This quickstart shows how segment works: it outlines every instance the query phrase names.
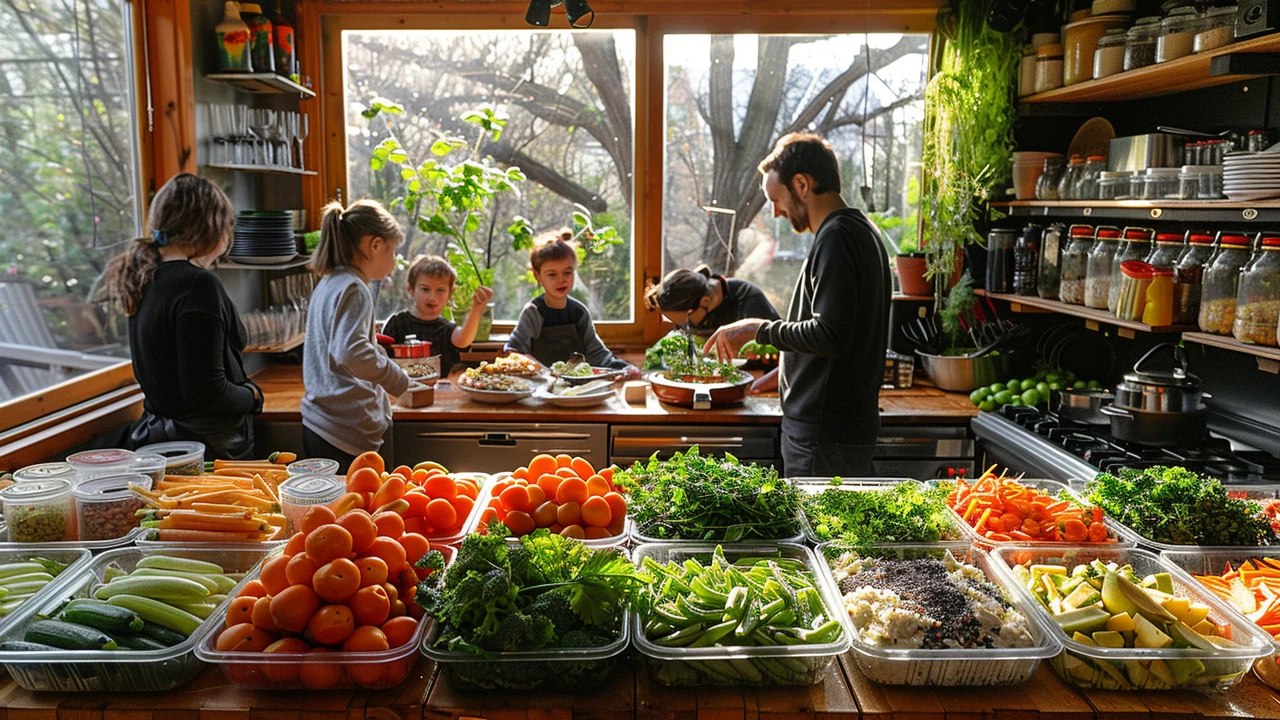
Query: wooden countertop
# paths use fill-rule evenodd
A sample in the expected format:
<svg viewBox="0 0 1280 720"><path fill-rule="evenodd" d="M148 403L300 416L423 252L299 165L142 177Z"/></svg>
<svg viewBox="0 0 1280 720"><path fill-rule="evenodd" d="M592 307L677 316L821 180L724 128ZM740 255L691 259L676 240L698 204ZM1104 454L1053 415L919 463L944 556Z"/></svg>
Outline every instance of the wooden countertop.
<svg viewBox="0 0 1280 720"><path fill-rule="evenodd" d="M0 718L7 720L438 720L457 718L493 720L551 720L623 718L638 720L781 720L785 719L834 720L941 720L999 718L1073 720L1170 718L1190 720L1239 717L1280 718L1280 697L1250 674L1228 693L1080 691L1062 682L1045 663L1025 685L995 688L916 688L879 685L866 680L848 654L841 656L821 683L808 687L752 688L666 688L652 679L647 670L621 663L604 689L582 694L500 691L477 692L457 689L433 662L422 658L404 684L386 691L271 692L242 690L228 683L218 668L208 667L190 684L165 693L30 693L6 677L0 680Z"/></svg>
<svg viewBox="0 0 1280 720"><path fill-rule="evenodd" d="M528 398L506 405L487 405L473 401L449 381L438 383L434 405L416 409L393 406L394 420L402 421L573 422L623 424L662 424L666 423L776 425L782 421L780 403L777 394L748 396L742 404L710 410L692 410L660 402L649 387L644 405L624 403L620 390L604 404L590 408L559 408ZM965 394L944 392L919 380L913 388L883 390L880 395L880 411L883 424L965 424L979 413ZM300 422L300 403L304 393L301 367L294 365L271 365L253 374L252 378L262 389L265 395L264 410L258 418L264 421Z"/></svg>

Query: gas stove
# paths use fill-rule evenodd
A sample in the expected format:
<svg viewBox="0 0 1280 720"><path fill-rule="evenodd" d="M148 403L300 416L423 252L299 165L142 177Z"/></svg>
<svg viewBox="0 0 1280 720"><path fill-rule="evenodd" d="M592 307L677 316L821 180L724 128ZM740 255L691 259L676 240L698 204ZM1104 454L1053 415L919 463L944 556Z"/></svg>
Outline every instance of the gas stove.
<svg viewBox="0 0 1280 720"><path fill-rule="evenodd" d="M996 463L1040 477L1066 482L1087 480L1099 472L1117 473L1122 467L1141 468L1163 465L1178 465L1229 484L1280 483L1280 459L1261 451L1233 450L1230 440L1214 435L1194 448L1156 448L1120 441L1111 437L1108 426L1088 425L1063 419L1051 412L1023 406L1005 406L997 412L983 412L973 422L973 429L987 464Z"/></svg>

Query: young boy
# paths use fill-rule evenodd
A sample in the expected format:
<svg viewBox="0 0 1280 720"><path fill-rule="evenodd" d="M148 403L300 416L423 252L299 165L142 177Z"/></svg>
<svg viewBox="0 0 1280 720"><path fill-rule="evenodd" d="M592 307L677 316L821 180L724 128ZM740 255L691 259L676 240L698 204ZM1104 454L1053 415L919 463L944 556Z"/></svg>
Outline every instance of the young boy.
<svg viewBox="0 0 1280 720"><path fill-rule="evenodd" d="M628 363L614 356L605 346L596 334L589 311L583 303L568 296L574 285L578 254L570 232L563 230L544 233L535 239L529 259L533 274L545 292L525 305L504 350L530 355L545 365L566 360L574 352L582 353L591 366L635 370Z"/></svg>
<svg viewBox="0 0 1280 720"><path fill-rule="evenodd" d="M406 290L415 303L411 309L397 313L387 320L383 328L383 334L392 337L396 343L403 343L408 335L416 335L418 340L431 342L431 353L441 356L440 373L445 376L460 359L459 349L469 347L474 340L483 311L494 295L491 289L481 286L473 294L471 308L462 326L441 317L455 291L456 273L444 258L438 256L418 255L410 265Z"/></svg>

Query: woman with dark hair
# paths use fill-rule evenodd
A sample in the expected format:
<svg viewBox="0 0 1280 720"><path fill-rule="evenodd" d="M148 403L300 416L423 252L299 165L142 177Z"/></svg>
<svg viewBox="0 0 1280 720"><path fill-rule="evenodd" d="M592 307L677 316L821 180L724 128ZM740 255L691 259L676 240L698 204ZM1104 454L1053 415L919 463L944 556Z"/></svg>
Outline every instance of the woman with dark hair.
<svg viewBox="0 0 1280 720"><path fill-rule="evenodd" d="M127 443L134 447L171 440L195 440L205 444L207 458L244 459L254 455L253 415L262 410L262 391L247 378L241 359L247 333L218 277L208 268L231 248L236 213L225 193L208 181L186 172L169 180L156 194L148 211L148 234L112 260L106 271L106 286L112 299L121 302L128 319L133 371L144 393L144 414L131 428Z"/></svg>
<svg viewBox="0 0 1280 720"><path fill-rule="evenodd" d="M708 266L704 264L692 270L682 268L671 271L656 285L650 287L645 294L646 305L652 311L659 311L676 326L684 326L687 322L694 334L707 337L723 326L748 318L779 319L779 315L760 288L748 281L713 274ZM756 380L749 389L751 393L769 392L777 388L777 369L775 368Z"/></svg>

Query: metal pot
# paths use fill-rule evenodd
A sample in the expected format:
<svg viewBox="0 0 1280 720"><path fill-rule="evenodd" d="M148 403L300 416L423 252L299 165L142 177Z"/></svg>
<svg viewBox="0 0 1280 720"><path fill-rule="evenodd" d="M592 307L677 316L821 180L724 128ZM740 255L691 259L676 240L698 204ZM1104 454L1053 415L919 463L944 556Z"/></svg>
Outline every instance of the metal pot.
<svg viewBox="0 0 1280 720"><path fill-rule="evenodd" d="M650 373L647 377L658 399L671 404L694 409L709 409L714 406L731 404L742 402L754 378L751 373L742 371L744 378L735 383L689 383L671 380L662 371Z"/></svg>
<svg viewBox="0 0 1280 720"><path fill-rule="evenodd" d="M1107 425L1111 420L1101 411L1104 406L1114 402L1115 396L1109 391L1103 390L1093 391L1061 390L1059 394L1058 415L1063 419L1085 424L1098 425Z"/></svg>
<svg viewBox="0 0 1280 720"><path fill-rule="evenodd" d="M1202 406L1196 410L1187 412L1165 413L1119 408L1114 405L1101 407L1100 412L1110 418L1111 435L1120 440L1139 444L1163 447L1172 446L1196 446L1203 442L1207 433L1207 422L1208 408Z"/></svg>
<svg viewBox="0 0 1280 720"><path fill-rule="evenodd" d="M1167 343L1155 346L1135 364L1132 373L1126 374L1116 389L1114 405L1118 408L1153 413L1181 413L1194 412L1203 407L1202 400L1210 396L1201 391L1199 378L1187 372L1188 361L1184 349L1175 345ZM1172 349L1173 365L1168 369L1158 368L1150 358L1165 349Z"/></svg>
<svg viewBox="0 0 1280 720"><path fill-rule="evenodd" d="M938 388L949 391L970 392L978 388L1009 378L1009 354L989 355L972 358L961 356L944 356L932 355L917 351L917 355L921 358L923 369Z"/></svg>

